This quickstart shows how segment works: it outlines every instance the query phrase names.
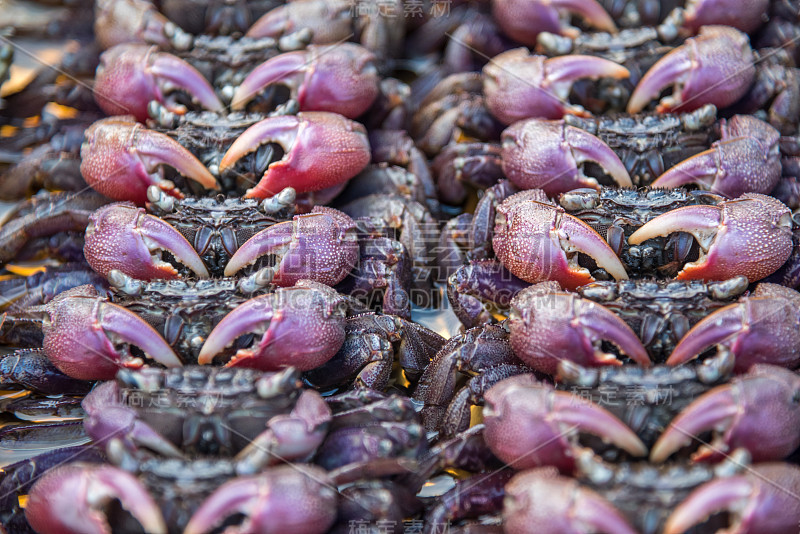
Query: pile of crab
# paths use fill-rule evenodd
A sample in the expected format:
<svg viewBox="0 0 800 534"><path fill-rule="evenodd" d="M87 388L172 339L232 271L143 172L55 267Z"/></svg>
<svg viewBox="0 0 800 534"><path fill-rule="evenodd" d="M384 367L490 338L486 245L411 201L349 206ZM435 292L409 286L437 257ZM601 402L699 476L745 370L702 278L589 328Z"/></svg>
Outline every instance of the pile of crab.
<svg viewBox="0 0 800 534"><path fill-rule="evenodd" d="M63 42L59 61L35 72L22 88L0 93L0 199L13 203L0 225L0 532L25 534L425 532L670 534L691 533L796 533L800 523L800 225L792 210L800 208L800 5L796 0L267 0L204 2L191 0L73 0L16 6L0 26L0 84L11 77L28 41Z"/></svg>

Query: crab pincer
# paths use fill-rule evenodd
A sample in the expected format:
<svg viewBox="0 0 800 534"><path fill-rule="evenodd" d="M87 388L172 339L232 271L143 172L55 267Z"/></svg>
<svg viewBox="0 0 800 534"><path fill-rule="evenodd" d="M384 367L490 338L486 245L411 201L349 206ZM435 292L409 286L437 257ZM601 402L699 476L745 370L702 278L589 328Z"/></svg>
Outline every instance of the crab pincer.
<svg viewBox="0 0 800 534"><path fill-rule="evenodd" d="M43 347L46 355L59 370L72 377L84 380L112 379L121 367L139 368L144 364L144 360L130 353L129 346L136 346L152 359L168 367L182 367L182 362L169 345L155 329L131 311L111 303L104 297L99 296L93 286L86 285L66 291L41 308L45 315L43 326Z"/></svg>
<svg viewBox="0 0 800 534"><path fill-rule="evenodd" d="M497 457L515 469L525 469L535 467L554 467L569 475L575 468L578 444L577 437L579 433L587 433L598 436L634 456L643 458L647 453L647 448L630 428L608 411L594 403L577 400L572 393L557 391L552 386L537 381L533 375L521 375L498 382L484 395L485 405L483 412L485 425L484 438L488 446Z"/></svg>
<svg viewBox="0 0 800 534"><path fill-rule="evenodd" d="M736 102L749 90L755 79L754 59L747 35L733 28L724 26L704 26L697 37L688 40L659 60L640 80L629 100L627 110L631 114L640 112L668 86L674 86L673 93L660 101L656 109L660 112L679 112L695 110L710 103L721 109Z"/></svg>
<svg viewBox="0 0 800 534"><path fill-rule="evenodd" d="M516 123L502 132L502 167L506 177L520 189L542 189L551 197L579 188L588 187L599 189L598 181L584 175L581 166L587 162L598 163L609 174L619 187L631 187L632 183L626 167L612 149L598 138L584 130L565 124L563 120L554 121L538 119L530 119Z"/></svg>
<svg viewBox="0 0 800 534"><path fill-rule="evenodd" d="M716 345L724 345L735 357L735 372L745 372L754 364L763 363L777 365L792 369L800 367L800 294L795 290L774 284L761 283L752 294L734 303L717 310L700 321L683 337L671 354L666 363L670 365L680 365L694 358Z"/></svg>
<svg viewBox="0 0 800 534"><path fill-rule="evenodd" d="M230 147L220 162L220 174L232 168L238 161L264 144L275 143L281 146L284 152L283 158L270 164L258 184L247 192L247 198L265 198L278 193L286 187L292 187L299 193L321 190L342 184L363 170L371 159L371 151L365 128L361 125L335 113L323 112L306 112L291 116L274 116L261 121L248 128Z"/></svg>
<svg viewBox="0 0 800 534"><path fill-rule="evenodd" d="M530 54L526 48L517 48L503 53L491 59L483 69L483 88L487 107L494 116L506 125L528 118L560 119L566 114L588 116L587 112L579 106L570 104L567 99L574 82L579 79L609 77L617 79L629 78L630 73L625 67L606 59L585 55L570 55L551 58Z"/></svg>
<svg viewBox="0 0 800 534"><path fill-rule="evenodd" d="M244 515L243 523L225 528L228 533L287 532L298 534L321 534L327 531L335 522L338 500L336 486L324 469L316 466L299 464L274 467L255 476L239 477L220 486L200 507L194 514L184 530L184 534L202 534L216 530L215 528L233 515Z"/></svg>
<svg viewBox="0 0 800 534"><path fill-rule="evenodd" d="M187 111L186 107L175 99L176 91L180 90L205 109L221 113L225 109L211 86L201 73L185 61L171 54L160 51L154 46L131 44L122 44L109 49L100 56L100 64L97 69L94 88L95 101L107 115L133 115L138 121L143 122L149 117L147 109L149 102L154 100L164 105L166 109L174 113L183 114Z"/></svg>
<svg viewBox="0 0 800 534"><path fill-rule="evenodd" d="M752 32L758 29L764 22L770 2L766 0L749 0L745 2L738 0L690 0L686 2L683 26L693 31L697 31L704 26L713 25L720 25L731 26L745 32Z"/></svg>
<svg viewBox="0 0 800 534"><path fill-rule="evenodd" d="M256 234L243 244L230 259L225 269L224 276L233 276L246 266L255 262L264 255L276 255L280 259L271 281L275 285L283 287L294 286L300 279L307 279L332 286L343 280L356 264L359 256L358 236L354 221L341 211L317 205L310 214L296 215L293 220L275 224Z"/></svg>
<svg viewBox="0 0 800 534"><path fill-rule="evenodd" d="M642 366L650 366L650 360L646 350L631 328L613 312L596 303L562 290L556 282L543 282L522 290L512 299L509 319L510 341L516 355L533 369L552 375L556 374L560 361L569 361L583 366L622 365L622 361L614 355L605 352L600 348L603 341L611 342L625 354Z"/></svg>
<svg viewBox="0 0 800 534"><path fill-rule="evenodd" d="M756 465L748 469L745 474L714 479L693 491L671 514L664 527L663 534L680 534L688 531L714 514L726 511L729 517L729 528L719 532L727 532L739 534L791 534L797 531L797 526L800 521L800 508L797 504L797 495L800 491L800 468L791 464L776 462Z"/></svg>
<svg viewBox="0 0 800 534"><path fill-rule="evenodd" d="M112 531L106 515L116 500L139 523L146 534L166 534L168 530L159 507L147 490L135 476L119 468L109 465L73 463L60 466L46 472L32 488L25 510L26 519L35 531L46 534L58 533L106 534Z"/></svg>
<svg viewBox="0 0 800 534"><path fill-rule="evenodd" d="M512 274L530 283L536 283L551 280L556 281L564 288L570 290L594 280L589 271L578 263L579 252L592 258L599 267L606 270L615 279L628 279L627 273L619 258L601 236L584 222L566 213L562 208L531 199L532 189L511 196L498 206L492 243L495 254Z"/></svg>
<svg viewBox="0 0 800 534"><path fill-rule="evenodd" d="M379 78L374 54L362 46L352 43L343 43L335 45L322 46L310 45L305 50L284 53L270 59L255 68L244 80L233 95L231 106L232 110L241 110L262 91L275 84L281 84L287 87L297 101L300 111L325 111L337 113L349 118L356 118L369 109L379 94Z"/></svg>
<svg viewBox="0 0 800 534"><path fill-rule="evenodd" d="M111 204L98 210L91 215L85 236L84 254L88 263L97 272L105 276L115 269L133 278L145 280L178 278L179 272L175 267L162 259L161 254L166 252L177 262L185 266L201 278L208 278L209 274L198 253L180 232L163 220L147 213L143 208L138 208L129 204Z"/></svg>
<svg viewBox="0 0 800 534"><path fill-rule="evenodd" d="M608 12L595 0L492 0L492 12L495 20L502 30L510 37L522 44L529 46L536 46L538 33L545 32L560 34L565 34L575 30L564 27L562 15L567 12L581 16L589 25L600 31L611 32L616 32L617 28Z"/></svg>
<svg viewBox="0 0 800 534"><path fill-rule="evenodd" d="M700 257L695 261L686 264L675 278L682 279L725 280L738 275L745 275L750 282L757 281L773 273L785 263L792 251L792 222L790 209L775 198L759 194L745 194L738 198L721 202L717 205L698 205L679 208L661 215L649 221L630 236L628 242L633 245L638 245L653 237L666 236L675 232L687 232L695 238L700 248Z"/></svg>
<svg viewBox="0 0 800 534"><path fill-rule="evenodd" d="M659 177L650 187L657 188L673 188L689 184L696 184L703 188L731 198L747 193L768 194L774 189L781 177L782 171L779 143L780 132L770 125L752 116L746 115L736 115L729 121L721 120L721 138L712 144L710 149L695 155L672 167Z"/></svg>
<svg viewBox="0 0 800 534"><path fill-rule="evenodd" d="M291 288L280 288L274 292L247 301L226 315L208 336L198 356L198 364L208 364L241 336L248 334L256 334L249 348L239 349L226 365L230 367L239 366L269 371L291 366L303 371L315 368L330 360L341 347L345 339L345 304L341 296L334 290L321 284L305 281Z"/></svg>
<svg viewBox="0 0 800 534"><path fill-rule="evenodd" d="M87 184L100 193L115 200L131 201L143 206L147 199L147 188L153 184L172 196L179 198L184 197L173 182L163 177L163 165L171 166L181 174L209 189L219 189L217 181L208 169L193 155L176 141L164 134L146 128L128 116L108 117L92 124L85 132L85 141L81 148L81 173Z"/></svg>
<svg viewBox="0 0 800 534"><path fill-rule="evenodd" d="M577 480L559 475L554 469L539 468L517 473L505 487L505 496L503 509L504 531L510 534L525 534L535 532L568 533L601 532L611 534L637 534L626 519L609 501L592 490L583 486Z"/></svg>
<svg viewBox="0 0 800 534"><path fill-rule="evenodd" d="M662 462L683 447L691 444L694 437L713 430L714 436L711 445L704 445L694 454L693 460L716 459L740 447L748 450L754 462L773 461L785 458L800 445L800 404L796 401L800 390L800 376L792 371L772 365L756 364L749 372L705 393L676 416L652 448L650 458L653 462Z"/></svg>

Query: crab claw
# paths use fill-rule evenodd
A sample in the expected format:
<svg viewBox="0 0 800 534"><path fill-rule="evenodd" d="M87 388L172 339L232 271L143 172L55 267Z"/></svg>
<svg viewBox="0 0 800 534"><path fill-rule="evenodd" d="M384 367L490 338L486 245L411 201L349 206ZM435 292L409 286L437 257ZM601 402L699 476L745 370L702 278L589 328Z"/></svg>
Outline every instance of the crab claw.
<svg viewBox="0 0 800 534"><path fill-rule="evenodd" d="M703 188L731 198L747 193L769 193L774 189L780 179L782 172L779 144L780 133L772 126L751 116L737 115L727 123L722 119L722 138L713 144L710 149L695 155L674 166L659 177L651 186L655 188L673 188L689 184L696 184Z"/></svg>
<svg viewBox="0 0 800 534"><path fill-rule="evenodd" d="M569 30L562 25L562 13L565 11L579 15L591 26L600 31L616 33L617 28L607 11L595 0L492 0L492 11L495 20L504 33L516 41L527 46L536 46L538 33L544 32L563 34Z"/></svg>
<svg viewBox="0 0 800 534"><path fill-rule="evenodd" d="M193 155L174 140L164 134L149 130L134 121L132 117L110 117L93 123L85 132L85 141L82 146L80 171L87 184L100 193L115 200L128 200L143 206L147 199L147 188L153 184L172 196L183 198L172 182L164 179L161 165L169 165L185 176L210 189L218 189L217 181L207 168Z"/></svg>
<svg viewBox="0 0 800 534"><path fill-rule="evenodd" d="M551 197L574 189L588 187L599 189L597 180L584 176L580 165L586 162L593 162L602 166L620 187L631 187L632 183L627 170L617 155L601 140L588 132L566 124L562 121L550 121L538 119L531 119L517 123L502 132L502 167L506 177L520 189L542 189Z"/></svg>
<svg viewBox="0 0 800 534"><path fill-rule="evenodd" d="M354 222L349 216L335 209L317 206L310 214L295 216L293 220L276 224L256 234L241 246L229 261L224 272L225 276L232 276L246 266L255 262L261 257L268 254L276 255L281 259L272 280L273 284L284 287L292 286L302 279L307 279L332 286L344 279L357 263L359 255L358 237Z"/></svg>
<svg viewBox="0 0 800 534"><path fill-rule="evenodd" d="M695 32L704 26L713 25L719 25L730 26L749 33L756 30L764 23L769 5L769 0L749 0L745 2L738 0L689 0L685 8L683 27Z"/></svg>
<svg viewBox="0 0 800 534"><path fill-rule="evenodd" d="M660 112L679 112L695 110L710 103L721 109L736 102L750 89L755 77L754 59L747 35L731 27L719 26L704 26L697 37L690 39L659 60L640 80L629 100L627 110L631 114L640 112L668 86L675 86L672 95L662 99L656 108Z"/></svg>
<svg viewBox="0 0 800 534"><path fill-rule="evenodd" d="M694 490L673 512L665 523L663 534L680 534L703 522L714 513L727 512L730 519L729 528L716 532L735 534L794 534L800 521L800 506L796 503L800 492L800 467L784 463L767 463L752 467L743 475L715 479Z"/></svg>
<svg viewBox="0 0 800 534"><path fill-rule="evenodd" d="M295 0L272 9L256 21L247 31L246 37L257 39L267 37L278 39L306 28L310 30L312 43L317 44L332 44L347 40L353 36L353 7L348 0Z"/></svg>
<svg viewBox="0 0 800 534"><path fill-rule="evenodd" d="M143 122L148 118L148 103L154 100L164 105L167 110L182 115L188 110L173 97L172 93L177 90L182 90L203 107L216 112L222 112L224 107L216 95L212 87L199 71L183 60L171 54L161 52L154 46L130 44L122 44L109 49L100 56L100 64L97 69L94 88L95 101L107 115L133 115L138 121Z"/></svg>
<svg viewBox="0 0 800 534"><path fill-rule="evenodd" d="M666 363L670 365L682 364L701 354L706 350L718 344L726 346L735 356L736 372L746 372L754 363L766 363L792 368L800 367L800 295L795 290L772 284L761 283L753 296L741 298L738 302L719 309L702 319L684 336L675 348Z"/></svg>
<svg viewBox="0 0 800 534"><path fill-rule="evenodd" d="M493 249L499 259L517 277L530 283L553 280L569 291L594 280L589 271L578 264L578 253L583 253L591 257L600 268L604 269L617 280L628 278L623 264L605 240L584 222L568 214L558 207L528 199L526 195L527 190L507 198L497 209L494 232Z"/></svg>
<svg viewBox="0 0 800 534"><path fill-rule="evenodd" d="M620 512L607 500L590 489L582 487L576 479L559 476L553 469L541 468L518 473L506 484L503 511L504 531L510 534L525 534L539 532L547 532L553 534L564 534L598 532L610 534L637 534Z"/></svg>
<svg viewBox="0 0 800 534"><path fill-rule="evenodd" d="M42 329L44 334L43 345L45 353L58 369L69 376L84 380L108 380L114 377L121 367L141 367L144 363L141 358L133 356L125 345L135 345L149 357L167 367L178 367L182 365L180 359L156 330L135 314L98 296L92 286L80 286L64 292L42 308L46 315Z"/></svg>
<svg viewBox="0 0 800 534"><path fill-rule="evenodd" d="M322 534L330 528L336 519L338 499L335 485L325 470L315 466L298 464L271 468L256 476L240 477L221 486L198 508L185 528L183 534L203 534L213 531L227 519L236 514L244 515L243 523L225 528L225 533L236 534L267 532L290 532L294 534Z"/></svg>
<svg viewBox="0 0 800 534"><path fill-rule="evenodd" d="M375 64L376 58L370 51L359 45L351 43L342 43L337 45L321 46L310 45L305 50L285 53L272 58L255 68L245 79L234 94L231 104L232 110L241 110L259 93L272 84L282 84L288 87L297 101L301 111L325 111L337 113L349 118L356 118L369 109L379 94L379 76Z"/></svg>
<svg viewBox="0 0 800 534"><path fill-rule="evenodd" d="M322 190L345 182L360 172L370 161L371 153L365 127L338 114L323 112L307 112L291 116L270 117L251 126L232 144L220 162L220 173L229 169L244 156L256 150L263 144L276 143L282 147L285 154L282 159L270 164L259 183L247 192L247 197L264 198L276 194L286 187L292 187L299 193Z"/></svg>
<svg viewBox="0 0 800 534"><path fill-rule="evenodd" d="M637 457L647 455L647 448L630 428L605 409L593 403L577 399L573 394L554 390L552 386L538 382L533 375L521 375L501 381L484 394L485 405L483 413L485 426L484 439L494 454L515 469L524 469L533 467L552 466L564 473L571 473L575 468L578 433L588 433L597 436Z"/></svg>
<svg viewBox="0 0 800 534"><path fill-rule="evenodd" d="M531 54L524 47L505 52L493 58L483 69L483 88L487 106L491 113L503 123L509 125L521 120L531 118L560 119L566 114L589 115L582 107L569 104L567 100L573 84L577 79L609 77L619 79L630 77L626 68L609 60L587 55L570 55L551 58Z"/></svg>
<svg viewBox="0 0 800 534"><path fill-rule="evenodd" d="M716 206L704 205L688 206L669 211L647 222L629 237L628 242L633 245L638 245L651 238L668 235L675 232L687 232L696 239L700 248L700 257L694 262L687 263L675 278L682 279L725 280L738 275L745 275L751 283L772 274L786 262L792 251L792 222L790 209L774 198L758 194L746 194L736 199L722 202Z"/></svg>
<svg viewBox="0 0 800 534"><path fill-rule="evenodd" d="M144 209L125 204L112 204L103 207L92 214L85 235L84 254L88 263L97 272L107 277L112 270L116 269L133 278L144 280L177 278L179 274L173 265L161 260L159 252L166 252L179 263L189 268L200 278L208 278L209 274L201 258L189 242L171 225L159 218L148 214Z"/></svg>
<svg viewBox="0 0 800 534"><path fill-rule="evenodd" d="M251 348L241 348L225 366L249 367L269 371L291 366L303 371L315 368L330 360L344 343L345 335L344 325L345 313L342 299L332 288L307 281L305 286L298 285L291 288L281 288L272 293L246 301L223 318L209 335L198 356L198 364L208 364L227 347L233 344L240 336L253 333L256 337Z"/></svg>
<svg viewBox="0 0 800 534"><path fill-rule="evenodd" d="M534 369L552 375L556 373L559 364L563 359L583 366L622 365L622 361L612 354L601 351L601 342L608 341L620 348L622 352L642 366L648 366L650 362L647 352L639 339L628 325L614 313L600 305L571 293L562 291L555 282L544 282L524 289L512 299L509 319L510 341L516 355Z"/></svg>
<svg viewBox="0 0 800 534"><path fill-rule="evenodd" d="M25 510L25 517L35 531L42 534L109 534L113 531L105 512L112 510L112 504L116 501L136 520L147 534L167 534L167 528L160 509L147 490L133 475L116 467L105 465L74 463L57 467L45 473L31 490Z"/></svg>
<svg viewBox="0 0 800 534"><path fill-rule="evenodd" d="M748 450L754 462L759 462L783 459L800 446L800 406L796 400L800 392L800 376L790 370L770 365L760 364L754 366L748 374L736 378L703 394L677 416L662 434L652 449L650 459L655 462L662 462L681 448L690 444L694 438L712 430L716 434L711 445L703 445L693 458L700 459L720 456L740 447Z"/></svg>
<svg viewBox="0 0 800 534"><path fill-rule="evenodd" d="M165 49L175 48L186 50L191 44L192 38L179 28L156 9L152 2L145 0L95 0L94 32L98 42L103 50L124 43L144 43L155 44Z"/></svg>

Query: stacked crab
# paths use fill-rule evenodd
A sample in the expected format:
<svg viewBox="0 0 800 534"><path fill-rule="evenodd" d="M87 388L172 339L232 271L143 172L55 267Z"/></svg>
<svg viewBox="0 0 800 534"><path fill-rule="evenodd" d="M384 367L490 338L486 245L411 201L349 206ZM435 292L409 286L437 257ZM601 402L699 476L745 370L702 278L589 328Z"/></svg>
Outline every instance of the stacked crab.
<svg viewBox="0 0 800 534"><path fill-rule="evenodd" d="M795 532L800 521L800 374L800 231L791 211L800 207L800 48L800 4L786 0L584 1L505 0L445 2L314 0L227 2L96 0L92 18L84 1L61 6L43 30L13 19L8 28L14 38L69 39L55 76L46 70L0 103L0 198L17 201L0 229L2 307L0 375L4 385L2 446L17 455L0 478L0 526L9 532L296 532L483 530L494 532ZM449 340L430 328L432 311L462 326ZM13 67L14 46L0 48L0 81Z"/></svg>

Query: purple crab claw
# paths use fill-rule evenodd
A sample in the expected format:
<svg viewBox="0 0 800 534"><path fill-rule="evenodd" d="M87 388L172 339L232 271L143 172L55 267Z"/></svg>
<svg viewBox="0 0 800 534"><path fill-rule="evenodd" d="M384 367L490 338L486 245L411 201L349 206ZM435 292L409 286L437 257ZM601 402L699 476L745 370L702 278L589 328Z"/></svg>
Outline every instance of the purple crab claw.
<svg viewBox="0 0 800 534"><path fill-rule="evenodd" d="M107 277L112 270L116 269L129 276L140 280L165 279L173 279L179 276L178 270L171 264L161 259L161 252L167 252L177 262L185 266L201 278L208 278L209 274L198 253L180 232L163 220L147 213L144 209L125 204L112 204L103 207L92 214L85 235L84 254L88 263L97 272Z"/></svg>
<svg viewBox="0 0 800 534"><path fill-rule="evenodd" d="M504 33L516 41L527 46L536 46L538 33L544 32L563 34L571 31L562 24L564 12L574 13L580 16L591 26L600 31L616 33L617 29L609 13L595 0L492 0L492 11L495 20Z"/></svg>
<svg viewBox="0 0 800 534"><path fill-rule="evenodd" d="M44 334L43 347L46 355L59 370L71 377L86 380L108 380L114 377L121 367L139 368L145 361L129 352L127 346L137 346L146 356L167 367L182 367L181 361L168 344L155 329L131 311L109 302L103 297L98 296L92 286L80 286L62 293L42 308L46 315L42 329Z"/></svg>
<svg viewBox="0 0 800 534"><path fill-rule="evenodd" d="M282 147L285 155L282 159L270 164L259 183L247 192L247 198L265 198L278 193L286 187L292 187L299 193L322 190L345 182L360 172L371 160L371 152L365 128L361 125L335 113L321 112L306 112L291 116L270 117L251 126L232 144L220 162L220 173L232 168L235 163L264 144L277 143Z"/></svg>
<svg viewBox="0 0 800 534"><path fill-rule="evenodd" d="M597 436L637 457L647 456L647 448L630 428L605 409L593 403L577 399L572 393L556 391L552 386L537 381L533 375L520 375L499 382L485 393L484 421L485 425L484 437L488 446L497 457L515 469L524 469L543 466L554 467L566 474L572 473L575 468L578 433L587 433Z"/></svg>
<svg viewBox="0 0 800 534"><path fill-rule="evenodd" d="M700 256L696 261L687 263L677 275L676 279L726 280L738 275L745 275L751 283L772 274L786 262L792 252L792 222L790 209L774 198L758 194L746 194L736 199L720 202L717 206L705 205L688 206L672 210L649 221L630 236L628 242L633 245L638 245L649 239L678 232L686 232L694 236L700 248Z"/></svg>
<svg viewBox="0 0 800 534"><path fill-rule="evenodd" d="M316 44L332 44L348 40L353 34L353 9L347 0L294 0L271 10L258 19L247 31L246 36L255 39L266 37L279 38L289 35L305 28L310 29L312 42Z"/></svg>
<svg viewBox="0 0 800 534"><path fill-rule="evenodd" d="M716 345L724 345L733 353L736 362L735 367L736 372L745 372L755 363L766 363L791 368L800 367L800 330L797 325L800 320L800 295L795 290L772 284L761 283L752 296L741 298L738 302L719 309L702 319L685 335L674 349L666 363L670 365L682 364L696 357Z"/></svg>
<svg viewBox="0 0 800 534"><path fill-rule="evenodd" d="M581 486L577 480L561 476L553 469L539 468L516 474L505 487L505 496L503 509L504 531L510 534L529 534L543 532L554 534L573 534L595 532L610 534L637 534L624 517L610 502L592 490Z"/></svg>
<svg viewBox="0 0 800 534"><path fill-rule="evenodd" d="M115 200L131 201L143 206L147 200L147 188L153 184L178 199L183 196L171 181L164 179L162 165L169 165L183 175L210 189L219 189L217 181L207 168L193 155L174 140L164 134L149 130L134 121L132 117L111 117L95 122L85 132L85 141L82 146L80 171L87 184L100 193Z"/></svg>
<svg viewBox="0 0 800 534"><path fill-rule="evenodd" d="M40 534L108 534L113 532L106 515L116 501L136 520L147 534L167 534L167 528L160 509L147 490L133 475L116 467L105 465L75 463L60 466L46 472L31 490L25 510L25 517L33 529Z"/></svg>
<svg viewBox="0 0 800 534"><path fill-rule="evenodd" d="M800 522L800 507L797 502L800 491L800 468L794 465L776 462L756 465L742 475L714 479L693 491L674 511L665 523L663 534L683 534L716 513L727 512L729 519L729 528L717 531L718 534L794 534Z"/></svg>
<svg viewBox="0 0 800 534"><path fill-rule="evenodd" d="M754 462L770 461L783 459L800 446L800 406L797 401L797 396L800 392L800 375L781 367L761 364L753 366L748 374L736 378L703 394L677 416L673 420L652 448L650 459L655 462L662 462L683 447L691 444L694 438L712 430L715 436L711 444L702 446L692 459L717 459L739 447L747 449Z"/></svg>
<svg viewBox="0 0 800 534"><path fill-rule="evenodd" d="M505 52L493 58L483 69L483 88L487 107L494 116L507 125L530 118L560 119L566 114L587 116L587 112L579 106L571 105L567 100L573 84L577 79L609 77L619 79L627 78L630 74L626 68L609 60L587 55L570 55L551 58L531 54L524 47Z"/></svg>
<svg viewBox="0 0 800 534"><path fill-rule="evenodd" d="M362 46L351 43L342 43L337 45L321 46L310 45L305 50L285 53L272 58L255 68L245 79L234 94L231 104L232 110L243 110L250 101L271 84L282 84L288 87L296 100L301 111L325 111L337 113L352 119L361 115L369 108L378 96L380 78L377 71L374 54Z"/></svg>
<svg viewBox="0 0 800 534"><path fill-rule="evenodd" d="M184 32L157 10L151 1L143 0L95 0L95 8L94 29L96 38L102 49L107 49L123 43L142 43L155 44L165 49L176 47L182 49L188 48L191 43L191 37Z"/></svg>
<svg viewBox="0 0 800 534"><path fill-rule="evenodd" d="M757 30L763 24L766 17L769 0L751 0L744 2L737 0L690 0L686 3L683 26L695 32L704 26L713 25L731 26L747 33Z"/></svg>
<svg viewBox="0 0 800 534"><path fill-rule="evenodd" d="M226 528L225 532L231 534L286 532L294 534L322 534L330 528L336 519L338 500L336 486L324 469L309 465L297 464L271 468L256 476L240 477L221 486L209 497L202 504L185 527L184 534L203 534L214 531L227 519L235 515L244 515L242 522Z"/></svg>
<svg viewBox="0 0 800 534"><path fill-rule="evenodd" d="M226 365L248 367L269 371L291 366L303 371L315 368L330 360L343 345L345 337L345 313L341 297L332 288L311 282L289 288L281 288L272 293L246 301L223 318L209 335L198 356L198 364L208 364L241 336L252 333L256 335L252 347L240 349Z"/></svg>
<svg viewBox="0 0 800 534"><path fill-rule="evenodd" d="M497 207L493 243L493 249L497 256L513 275L530 283L554 280L566 289L571 290L594 280L589 271L578 264L579 252L590 256L600 268L604 269L615 279L627 279L627 273L619 258L601 236L584 222L566 213L561 208L529 199L530 194L537 190L528 190L511 196Z"/></svg>
<svg viewBox="0 0 800 534"><path fill-rule="evenodd" d="M587 162L597 163L612 177L618 186L631 187L632 183L627 170L617 155L600 139L581 129L567 125L562 121L551 121L539 119L531 119L516 123L502 132L502 167L506 177L520 189L542 189L550 197L579 188L589 187L599 189L597 180L584 176L580 165Z"/></svg>
<svg viewBox="0 0 800 534"><path fill-rule="evenodd" d="M147 109L149 102L154 100L164 105L167 110L182 115L188 110L174 96L174 92L179 90L187 94L201 106L206 109L217 112L222 112L224 107L216 95L212 87L199 71L183 60L169 53L161 52L154 46L130 44L122 44L109 49L100 56L100 64L97 69L94 88L94 95L97 103L107 115L133 115L138 121L143 122L149 117Z"/></svg>
<svg viewBox="0 0 800 534"><path fill-rule="evenodd" d="M651 186L655 188L673 188L689 184L695 184L703 188L731 198L737 197L745 193L758 193L767 194L775 188L782 174L779 145L780 133L772 126L754 117L745 115L737 115L728 122L722 121L722 135L720 140L712 144L710 149L695 155L674 166L659 177Z"/></svg>
<svg viewBox="0 0 800 534"><path fill-rule="evenodd" d="M357 263L359 255L358 238L354 222L349 216L335 209L318 206L309 214L295 216L293 220L276 224L256 234L241 246L229 261L224 272L225 276L232 276L246 266L255 262L264 255L274 255L281 259L272 279L273 284L284 287L292 286L302 279L307 279L332 286L344 279Z"/></svg>
<svg viewBox="0 0 800 534"><path fill-rule="evenodd" d="M755 77L754 59L747 35L731 27L719 26L704 26L697 37L689 39L681 46L673 50L657 62L640 80L628 102L627 111L632 114L640 112L668 86L674 86L672 94L662 99L656 109L660 112L679 112L695 110L710 103L721 109L736 102L750 89Z"/></svg>
<svg viewBox="0 0 800 534"><path fill-rule="evenodd" d="M516 355L534 369L552 375L556 374L559 363L564 360L584 366L622 365L622 361L612 354L604 352L601 348L602 341L611 342L632 359L642 366L647 366L651 363L646 350L631 328L614 313L600 305L571 293L565 292L554 282L544 282L524 289L512 299L509 319L510 341Z"/></svg>

